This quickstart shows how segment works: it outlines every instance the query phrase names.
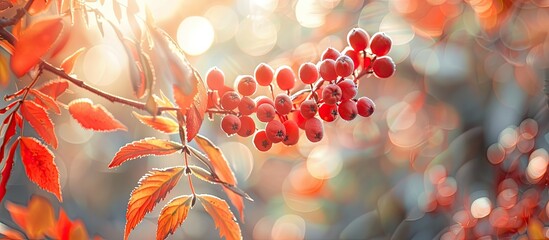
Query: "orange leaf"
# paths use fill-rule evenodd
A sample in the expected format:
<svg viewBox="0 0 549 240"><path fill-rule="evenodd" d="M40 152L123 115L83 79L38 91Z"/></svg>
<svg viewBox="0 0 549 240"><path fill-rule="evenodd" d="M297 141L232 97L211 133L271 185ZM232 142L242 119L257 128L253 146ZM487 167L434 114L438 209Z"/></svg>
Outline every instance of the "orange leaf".
<svg viewBox="0 0 549 240"><path fill-rule="evenodd" d="M10 214L11 217L14 222L22 229L26 229L27 224L27 220L28 210L26 207L18 205L8 201L6 204L6 208Z"/></svg>
<svg viewBox="0 0 549 240"><path fill-rule="evenodd" d="M226 159L220 149L216 146L209 140L203 136L197 134L195 141L198 145L206 154L211 162L216 174L222 181L231 185L236 185L237 183L236 179L233 172L230 168ZM223 188L226 193L231 201L239 211L240 217L244 222L243 208L244 209L243 197L231 191L231 190L224 186Z"/></svg>
<svg viewBox="0 0 549 240"><path fill-rule="evenodd" d="M220 231L220 237L225 236L226 240L242 239L241 231L233 213L231 212L227 203L223 200L211 195L202 194L197 196L203 206L212 218L216 226Z"/></svg>
<svg viewBox="0 0 549 240"><path fill-rule="evenodd" d="M32 25L21 33L18 41L15 45L14 53L11 59L11 67L14 73L18 77L20 77L27 73L30 69L40 62L40 60L56 40L63 29L63 21L59 18L55 18L41 21Z"/></svg>
<svg viewBox="0 0 549 240"><path fill-rule="evenodd" d="M52 0L35 0L32 4L28 12L30 15L35 15L46 10L49 6L51 4Z"/></svg>
<svg viewBox="0 0 549 240"><path fill-rule="evenodd" d="M183 173L184 167L170 167L172 168L160 169L154 169L140 179L138 187L133 190L129 199L126 217L126 222L124 239L127 240L132 229L143 219L145 215L153 209L156 204L164 198L167 194L177 183Z"/></svg>
<svg viewBox="0 0 549 240"><path fill-rule="evenodd" d="M74 67L74 65L79 56L85 51L85 48L81 48L75 52L71 55L64 59L61 65L61 68L67 73L71 73Z"/></svg>
<svg viewBox="0 0 549 240"><path fill-rule="evenodd" d="M169 234L173 234L176 229L180 226L187 217L188 212L191 207L192 199L192 195L184 195L175 198L166 204L162 210L158 219L157 240L167 238Z"/></svg>
<svg viewBox="0 0 549 240"><path fill-rule="evenodd" d="M9 68L7 60L3 55L0 55L0 84L3 88L4 87L8 86L10 78L9 77Z"/></svg>
<svg viewBox="0 0 549 240"><path fill-rule="evenodd" d="M31 181L35 183L41 188L53 194L62 202L59 180L59 172L54 160L53 155L48 148L47 148L34 138L30 137L21 137L20 140L21 159L25 168L26 174Z"/></svg>
<svg viewBox="0 0 549 240"><path fill-rule="evenodd" d="M24 119L30 123L30 124L37 133L46 143L50 144L53 148L57 148L58 143L57 138L54 131L54 126L45 109L35 103L36 102L26 100L22 102L21 109L21 113Z"/></svg>
<svg viewBox="0 0 549 240"><path fill-rule="evenodd" d="M35 102L36 103L41 106L45 109L49 109L54 111L57 114L61 114L60 109L57 103L49 96L35 89L30 89L30 93L36 97Z"/></svg>
<svg viewBox="0 0 549 240"><path fill-rule="evenodd" d="M145 94L146 90L146 76L144 71L144 67L143 63L140 58L140 53L138 49L139 45L131 40L124 38L122 42L128 57L130 77L130 81L131 81L135 96L138 98L142 98Z"/></svg>
<svg viewBox="0 0 549 240"><path fill-rule="evenodd" d="M133 114L140 122L153 128L164 133L170 134L177 133L179 125L173 120L172 119L160 116L147 116L141 115L135 112L133 112Z"/></svg>
<svg viewBox="0 0 549 240"><path fill-rule="evenodd" d="M72 117L80 123L83 128L92 130L97 131L106 131L127 130L126 126L121 123L113 117L111 113L107 111L104 107L98 104L94 105L90 99L84 98L74 100L69 103L69 111Z"/></svg>
<svg viewBox="0 0 549 240"><path fill-rule="evenodd" d="M0 233L1 234L5 236L2 238L0 238L2 240L6 240L21 239L25 239L25 237L20 233L14 230L5 230L1 232Z"/></svg>
<svg viewBox="0 0 549 240"><path fill-rule="evenodd" d="M67 90L69 85L67 81L59 79L60 80L53 80L46 83L39 87L38 90L39 91L49 96L54 100L55 100L62 94Z"/></svg>
<svg viewBox="0 0 549 240"><path fill-rule="evenodd" d="M165 32L159 28L155 28L152 32L161 49L165 56L167 63L167 67L170 72L172 77L174 96L176 103L181 110L181 114L185 115L187 110L193 103L194 98L198 91L197 86L201 80L196 71L187 60L182 50L172 38Z"/></svg>
<svg viewBox="0 0 549 240"><path fill-rule="evenodd" d="M176 152L182 149L184 147L178 143L167 140L151 138L146 138L141 140L132 142L127 144L119 149L112 161L109 165L109 168L113 168L118 166L127 161L140 157L152 155L158 156L163 155L168 155Z"/></svg>
<svg viewBox="0 0 549 240"><path fill-rule="evenodd" d="M19 138L18 140L12 144L12 145L9 152L8 157L4 166L1 173L0 190L0 201L2 200L5 195L6 191L6 186L9 179L11 175L12 167L13 169L14 156L17 145L19 142Z"/></svg>
<svg viewBox="0 0 549 240"><path fill-rule="evenodd" d="M43 239L45 234L53 228L55 223L55 217L54 210L49 201L45 198L37 195L33 195L28 205L28 211L26 219L26 225L25 230L30 239Z"/></svg>
<svg viewBox="0 0 549 240"><path fill-rule="evenodd" d="M88 234L86 229L82 222L80 220L76 220L72 225L69 238L66 240L88 240Z"/></svg>
<svg viewBox="0 0 549 240"><path fill-rule="evenodd" d="M197 85L198 89L198 94L194 97L194 102L191 107L186 114L186 122L185 124L187 137L187 141L191 141L198 133L202 124L204 117L204 115L207 109L207 94L206 90L202 81Z"/></svg>

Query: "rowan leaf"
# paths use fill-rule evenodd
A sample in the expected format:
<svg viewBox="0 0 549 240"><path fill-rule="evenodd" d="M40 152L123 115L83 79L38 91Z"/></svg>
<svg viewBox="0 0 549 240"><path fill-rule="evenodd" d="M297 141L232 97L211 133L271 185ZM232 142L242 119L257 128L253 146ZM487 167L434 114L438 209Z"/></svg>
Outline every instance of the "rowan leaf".
<svg viewBox="0 0 549 240"><path fill-rule="evenodd" d="M157 28L153 28L152 33L163 55L166 62L166 68L169 72L168 76L171 76L171 80L173 84L173 90L175 101L178 106L181 110L181 114L185 115L188 108L190 108L193 103L195 95L198 93L198 85L201 80L196 71L187 60L182 50L172 38L165 32L161 29Z"/></svg>
<svg viewBox="0 0 549 240"><path fill-rule="evenodd" d="M223 200L211 195L201 194L202 195L197 195L199 200L205 209L212 218L216 226L220 232L220 237L224 236L227 240L242 239L241 231L235 217L229 208L228 204Z"/></svg>
<svg viewBox="0 0 549 240"><path fill-rule="evenodd" d="M59 216L56 224L55 225L55 230L54 235L50 236L51 238L56 239L62 239L60 240L70 239L70 232L73 224L71 220L68 217L65 212L61 207L59 211Z"/></svg>
<svg viewBox="0 0 549 240"><path fill-rule="evenodd" d="M55 18L38 22L23 30L15 46L14 52L11 58L11 69L17 77L21 77L36 65L57 39L63 28L63 23L61 18Z"/></svg>
<svg viewBox="0 0 549 240"><path fill-rule="evenodd" d="M57 79L59 80L54 80L47 82L37 89L39 91L49 96L54 100L55 100L67 90L69 86L68 82L65 80Z"/></svg>
<svg viewBox="0 0 549 240"><path fill-rule="evenodd" d="M29 93L35 96L36 97L34 102L39 105L46 109L52 110L54 112L59 115L61 113L58 104L49 96L35 89L30 89Z"/></svg>
<svg viewBox="0 0 549 240"><path fill-rule="evenodd" d="M45 198L38 195L33 195L28 205L28 211L26 219L26 233L30 239L43 239L46 233L54 227L55 223L55 217L54 210L49 201Z"/></svg>
<svg viewBox="0 0 549 240"><path fill-rule="evenodd" d="M3 55L0 55L0 84L3 88L4 87L8 86L10 78L9 73L9 68L7 60Z"/></svg>
<svg viewBox="0 0 549 240"><path fill-rule="evenodd" d="M58 141L54 131L54 126L45 109L40 106L33 101L25 100L22 104L20 108L21 113L23 118L29 123L40 137L47 143L56 149L58 145Z"/></svg>
<svg viewBox="0 0 549 240"><path fill-rule="evenodd" d="M73 240L88 240L88 234L86 229L84 225L81 220L77 220L72 223L72 224L69 237L68 239Z"/></svg>
<svg viewBox="0 0 549 240"><path fill-rule="evenodd" d="M27 221L28 210L26 207L18 205L8 201L6 204L6 208L7 210L10 214L12 220L22 229L26 229Z"/></svg>
<svg viewBox="0 0 549 240"><path fill-rule="evenodd" d="M67 73L71 73L74 67L74 65L79 56L87 49L83 48L80 48L65 59L63 61L61 64L61 68Z"/></svg>
<svg viewBox="0 0 549 240"><path fill-rule="evenodd" d="M50 150L43 145L37 140L31 137L21 137L20 142L21 158L27 175L30 180L35 183L41 188L55 195L59 201L62 201L59 179L59 171L54 161L54 157Z"/></svg>
<svg viewBox="0 0 549 240"><path fill-rule="evenodd" d="M122 147L118 151L109 165L109 168L113 168L118 166L127 161L140 157L148 156L152 155L156 156L167 155L174 153L182 149L183 147L181 144L167 140L152 138L147 138L129 143Z"/></svg>
<svg viewBox="0 0 549 240"><path fill-rule="evenodd" d="M4 197L5 195L7 190L6 189L7 183L11 175L11 173L13 166L14 160L14 156L17 146L19 142L18 138L12 145L8 154L5 165L4 166L1 173L0 190L0 202Z"/></svg>
<svg viewBox="0 0 549 240"><path fill-rule="evenodd" d="M25 238L22 234L15 230L7 229L8 230L3 230L0 234L4 235L0 240L6 240L21 239L25 239Z"/></svg>
<svg viewBox="0 0 549 240"><path fill-rule="evenodd" d="M126 222L124 239L127 240L130 233L137 224L143 219L145 215L153 209L156 204L164 198L167 194L178 182L183 173L184 167L170 167L172 168L158 169L154 169L140 179L137 187L132 192L128 204L126 216Z"/></svg>
<svg viewBox="0 0 549 240"><path fill-rule="evenodd" d="M4 125L7 121L8 126L4 134L3 141L2 139L2 144L0 147L0 162L2 162L5 150L6 147L10 139L15 135L16 131L16 126L15 115L12 114L12 115L7 118L4 121Z"/></svg>
<svg viewBox="0 0 549 240"><path fill-rule="evenodd" d="M82 98L71 101L68 105L68 109L71 115L83 128L96 131L105 131L107 132L119 130L127 130L126 126L121 123L112 116L112 114L101 105L97 104L94 105L90 99Z"/></svg>
<svg viewBox="0 0 549 240"><path fill-rule="evenodd" d="M198 145L206 154L212 165L214 169L215 173L220 180L231 185L235 186L237 183L236 179L232 170L231 170L225 157L219 148L213 144L210 140L200 135L196 135L195 141ZM244 215L243 213L244 205L242 196L236 194L230 189L225 186L222 187L231 201L235 206L239 212L240 217L244 222Z"/></svg>
<svg viewBox="0 0 549 240"><path fill-rule="evenodd" d="M191 207L192 199L193 199L191 195L183 195L172 199L163 208L158 219L158 223L156 239L161 240L167 238L169 234L173 234L175 231L185 220Z"/></svg>
<svg viewBox="0 0 549 240"><path fill-rule="evenodd" d="M140 46L133 41L125 38L121 39L121 40L125 49L128 59L130 76L130 79L134 93L137 98L142 98L145 94L146 90L146 74L144 70L144 66L141 60Z"/></svg>
<svg viewBox="0 0 549 240"><path fill-rule="evenodd" d="M187 138L187 142L191 141L198 133L201 127L207 107L207 94L206 89L201 79L197 86L198 90L198 94L196 94L195 98L193 103L187 112L185 116L185 123Z"/></svg>
<svg viewBox="0 0 549 240"><path fill-rule="evenodd" d="M133 111L133 115L142 123L156 130L169 134L177 133L179 125L175 121L170 118L159 116L149 116L141 115Z"/></svg>

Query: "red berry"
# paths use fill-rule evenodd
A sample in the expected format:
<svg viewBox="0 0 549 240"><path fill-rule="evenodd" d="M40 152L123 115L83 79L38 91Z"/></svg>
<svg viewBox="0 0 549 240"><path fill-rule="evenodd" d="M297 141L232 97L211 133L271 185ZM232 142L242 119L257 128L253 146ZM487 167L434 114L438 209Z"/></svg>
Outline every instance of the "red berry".
<svg viewBox="0 0 549 240"><path fill-rule="evenodd" d="M215 90L220 90L223 88L224 84L224 78L225 80L224 74L219 68L215 67L209 69L206 75L206 81L209 88Z"/></svg>
<svg viewBox="0 0 549 240"><path fill-rule="evenodd" d="M286 134L286 130L284 126L280 121L276 120L271 120L273 121L268 122L265 128L266 134L267 132L267 137L271 142L276 143L280 142L284 140Z"/></svg>
<svg viewBox="0 0 549 240"><path fill-rule="evenodd" d="M283 124L285 128L286 133L285 137L283 141L284 144L289 146L297 144L297 143L299 139L299 128L297 124L294 120L291 119L286 121Z"/></svg>
<svg viewBox="0 0 549 240"><path fill-rule="evenodd" d="M317 67L313 63L309 62L302 64L299 69L299 77L302 82L306 84L311 84L317 81L319 77L319 75Z"/></svg>
<svg viewBox="0 0 549 240"><path fill-rule="evenodd" d="M329 47L322 53L321 58L321 60L330 59L335 60L340 56L340 52L337 50L331 47Z"/></svg>
<svg viewBox="0 0 549 240"><path fill-rule="evenodd" d="M238 106L239 112L244 115L249 115L255 112L256 110L256 104L254 101L254 100L247 96L243 96Z"/></svg>
<svg viewBox="0 0 549 240"><path fill-rule="evenodd" d="M341 53L351 58L353 62L354 66L353 64L355 70L359 67L360 63L360 54L350 47L346 47L344 51Z"/></svg>
<svg viewBox="0 0 549 240"><path fill-rule="evenodd" d="M222 108L228 110L232 110L239 106L240 101L240 97L236 92L232 91L228 91L224 93L221 99L221 104Z"/></svg>
<svg viewBox="0 0 549 240"><path fill-rule="evenodd" d="M390 37L383 32L379 32L377 33L376 33L372 36L370 44L370 48L373 54L377 55L378 57L387 55L388 54L390 50L392 45L392 41Z"/></svg>
<svg viewBox="0 0 549 240"><path fill-rule="evenodd" d="M277 84L281 90L289 90L293 88L295 84L295 75L291 68L290 68L286 66L282 66L277 69L275 75L276 80Z"/></svg>
<svg viewBox="0 0 549 240"><path fill-rule="evenodd" d="M257 107L257 112L256 114L259 121L264 122L268 122L272 121L275 117L275 110L273 106L269 104L263 104Z"/></svg>
<svg viewBox="0 0 549 240"><path fill-rule="evenodd" d="M254 72L254 75L257 82L260 86L269 86L273 80L274 72L273 68L268 65L269 64L261 63L256 68Z"/></svg>
<svg viewBox="0 0 549 240"><path fill-rule="evenodd" d="M335 61L331 59L328 59L321 61L319 67L319 73L321 77L325 80L330 81L336 80L338 76L335 70Z"/></svg>
<svg viewBox="0 0 549 240"><path fill-rule="evenodd" d="M335 104L341 100L342 95L342 91L340 87L338 85L334 84L329 84L323 88L322 94L322 98L326 104Z"/></svg>
<svg viewBox="0 0 549 240"><path fill-rule="evenodd" d="M346 101L342 101L338 106L338 112L342 119L349 121L354 119L357 115L357 104L352 100L344 100Z"/></svg>
<svg viewBox="0 0 549 240"><path fill-rule="evenodd" d="M290 120L294 120L297 124L299 128L304 129L305 125L306 119L302 116L300 111L295 111L288 115Z"/></svg>
<svg viewBox="0 0 549 240"><path fill-rule="evenodd" d="M347 41L350 46L356 51L361 51L367 48L370 38L367 32L364 30L360 28L354 28L348 33L347 37Z"/></svg>
<svg viewBox="0 0 549 240"><path fill-rule="evenodd" d="M239 76L235 82L236 83L236 87L239 93L244 96L248 96L253 95L256 91L257 87L257 83L255 79L252 76L248 75L242 75L244 76Z"/></svg>
<svg viewBox="0 0 549 240"><path fill-rule="evenodd" d="M358 114L364 117L368 117L372 115L375 109L375 104L370 98L366 97L362 97L358 99L357 104L357 110Z"/></svg>
<svg viewBox="0 0 549 240"><path fill-rule="evenodd" d="M395 73L396 67L396 66L393 60L388 56L381 56L383 57L376 58L376 59L373 63L372 68L374 73L376 77L381 78L386 78L390 77Z"/></svg>
<svg viewBox="0 0 549 240"><path fill-rule="evenodd" d="M274 102L275 102L275 107L276 111L280 114L285 115L291 112L293 103L292 102L290 98L287 94L282 93L277 95Z"/></svg>
<svg viewBox="0 0 549 240"><path fill-rule="evenodd" d="M355 68L354 69L354 64L352 59L346 55L342 55L336 60L335 69L337 75L341 77L346 77L352 74Z"/></svg>
<svg viewBox="0 0 549 240"><path fill-rule="evenodd" d="M224 116L221 122L221 127L223 131L229 135L235 134L236 133L240 130L241 126L241 122L239 118L237 116L229 114Z"/></svg>
<svg viewBox="0 0 549 240"><path fill-rule="evenodd" d="M219 97L219 93L217 91L213 91L209 90L208 93L208 100L207 107L210 108L216 108L219 104L220 99Z"/></svg>
<svg viewBox="0 0 549 240"><path fill-rule="evenodd" d="M349 79L345 79L337 84L340 88L342 92L341 98L342 102L343 100L352 99L357 95L358 91L357 85L355 84L353 80Z"/></svg>
<svg viewBox="0 0 549 240"><path fill-rule="evenodd" d="M253 119L249 116L241 116L240 118L241 126L237 134L242 137L248 137L252 135L255 131L255 123Z"/></svg>
<svg viewBox="0 0 549 240"><path fill-rule="evenodd" d="M336 119L337 119L338 114L337 109L337 105L327 104L322 104L319 108L319 115L321 119L327 122L332 122Z"/></svg>
<svg viewBox="0 0 549 240"><path fill-rule="evenodd" d="M302 116L307 119L314 117L318 110L318 106L316 102L314 100L308 99L310 100L306 100L301 103L300 110Z"/></svg>
<svg viewBox="0 0 549 240"><path fill-rule="evenodd" d="M258 107L263 104L265 103L269 104L274 107L274 103L273 100L267 97L263 96L258 96L260 97L255 98L256 106Z"/></svg>
<svg viewBox="0 0 549 240"><path fill-rule="evenodd" d="M267 151L272 147L272 143L267 137L265 130L257 131L253 139L254 145L259 151L263 151L263 152Z"/></svg>
<svg viewBox="0 0 549 240"><path fill-rule="evenodd" d="M305 134L309 141L313 142L317 142L323 139L323 126L321 121L317 118L311 118L306 121L305 126Z"/></svg>

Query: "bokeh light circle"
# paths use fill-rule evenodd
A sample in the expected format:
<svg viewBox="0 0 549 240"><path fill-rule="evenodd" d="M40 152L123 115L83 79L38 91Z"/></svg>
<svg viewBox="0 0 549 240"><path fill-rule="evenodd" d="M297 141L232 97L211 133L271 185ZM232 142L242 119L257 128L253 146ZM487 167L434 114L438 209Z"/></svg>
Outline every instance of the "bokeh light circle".
<svg viewBox="0 0 549 240"><path fill-rule="evenodd" d="M203 53L208 50L211 46L214 40L214 30L212 25L209 20L203 17L197 16L192 16L184 19L179 26L177 30L177 41L181 47L183 51L190 55L199 55Z"/></svg>

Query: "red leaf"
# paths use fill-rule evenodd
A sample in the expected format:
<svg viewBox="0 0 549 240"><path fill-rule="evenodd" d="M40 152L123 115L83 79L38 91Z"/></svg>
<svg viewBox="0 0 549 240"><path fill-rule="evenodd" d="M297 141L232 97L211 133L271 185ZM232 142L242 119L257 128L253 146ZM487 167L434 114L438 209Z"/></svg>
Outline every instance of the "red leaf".
<svg viewBox="0 0 549 240"><path fill-rule="evenodd" d="M205 152L213 167L218 178L224 182L234 186L236 186L237 182L233 172L230 168L226 159L220 149L216 146L209 140L201 135L196 135L195 141L201 149ZM241 218L244 222L244 217L243 212L244 206L243 197L235 193L226 187L222 187L231 201L235 206L239 212Z"/></svg>
<svg viewBox="0 0 549 240"><path fill-rule="evenodd" d="M21 158L28 178L35 183L41 188L53 194L62 202L59 180L59 172L54 160L53 155L48 148L47 148L34 138L30 137L20 137L20 142Z"/></svg>
<svg viewBox="0 0 549 240"><path fill-rule="evenodd" d="M242 239L241 231L237 222L234 216L230 210L228 205L225 201L214 196L202 194L197 196L203 206L212 218L216 226L220 232L220 237L225 236L226 240Z"/></svg>
<svg viewBox="0 0 549 240"><path fill-rule="evenodd" d="M202 124L204 117L204 115L207 109L207 92L201 80L198 86L198 94L195 96L193 105L191 107L187 112L186 117L186 122L185 124L187 136L187 141L191 141L198 133Z"/></svg>
<svg viewBox="0 0 549 240"><path fill-rule="evenodd" d="M65 212L62 208L61 209L60 207L58 220L56 225L56 235L51 237L55 239L66 240L70 240L70 231L72 226L72 222L71 221L68 217Z"/></svg>
<svg viewBox="0 0 549 240"><path fill-rule="evenodd" d="M15 45L14 53L11 59L11 67L14 73L18 77L20 77L27 73L30 69L40 62L40 60L56 40L63 29L63 21L59 18L55 18L41 21L32 25L21 33L18 41Z"/></svg>
<svg viewBox="0 0 549 240"><path fill-rule="evenodd" d="M61 65L61 68L67 73L71 73L74 67L74 65L79 56L85 51L85 48L81 48L75 52L71 55L64 59Z"/></svg>
<svg viewBox="0 0 549 240"><path fill-rule="evenodd" d="M4 87L8 86L10 80L9 69L8 63L6 57L5 57L2 55L0 55L0 84L3 88Z"/></svg>
<svg viewBox="0 0 549 240"><path fill-rule="evenodd" d="M32 4L28 12L30 15L35 15L44 11L48 8L52 1L53 0L35 0Z"/></svg>
<svg viewBox="0 0 549 240"><path fill-rule="evenodd" d="M162 51L167 62L167 67L170 72L172 77L174 96L176 103L181 110L181 114L185 115L188 108L190 108L193 103L194 98L198 91L197 85L202 81L196 71L187 60L183 52L172 38L165 32L159 28L155 28L152 32Z"/></svg>
<svg viewBox="0 0 549 240"><path fill-rule="evenodd" d="M124 239L127 240L132 229L143 219L145 215L153 209L156 204L164 198L167 194L177 183L183 173L184 167L170 167L172 168L160 169L155 169L144 176L140 180L137 188L132 191L128 204L126 216L126 222Z"/></svg>
<svg viewBox="0 0 549 240"><path fill-rule="evenodd" d="M50 144L53 148L57 148L58 143L57 138L54 131L54 126L45 109L35 103L36 102L26 100L22 102L21 109L21 113L24 119L30 123L30 124L37 133L46 143Z"/></svg>
<svg viewBox="0 0 549 240"><path fill-rule="evenodd" d="M88 234L86 229L84 225L81 220L77 220L72 224L69 237L67 240L87 240L88 238Z"/></svg>
<svg viewBox="0 0 549 240"><path fill-rule="evenodd" d="M1 232L0 233L0 234L4 235L4 238L0 238L0 239L5 240L21 239L25 239L25 238L22 234L15 230L13 230L7 229L9 230L5 230Z"/></svg>
<svg viewBox="0 0 549 240"><path fill-rule="evenodd" d="M183 222L187 217L189 209L191 208L192 199L192 195L185 195L174 198L166 204L162 210L158 219L157 235L156 236L157 239L163 239L167 238L169 234L173 234L175 231Z"/></svg>
<svg viewBox="0 0 549 240"><path fill-rule="evenodd" d="M65 80L58 79L60 80L53 80L46 83L39 87L38 90L39 91L49 96L54 100L55 100L67 90L69 86L68 82Z"/></svg>
<svg viewBox="0 0 549 240"><path fill-rule="evenodd" d="M16 140L12 145L8 154L4 168L3 168L1 173L0 190L0 201L4 198L6 191L6 189L7 183L11 175L11 172L13 167L14 157L15 151L20 140Z"/></svg>
<svg viewBox="0 0 549 240"><path fill-rule="evenodd" d="M49 96L35 89L30 89L30 93L36 97L35 102L36 103L41 106L45 109L53 110L56 114L61 114L60 109L57 103Z"/></svg>
<svg viewBox="0 0 549 240"><path fill-rule="evenodd" d="M145 94L146 90L146 77L143 64L140 58L140 53L138 49L138 45L131 40L124 38L122 41L128 57L130 77L130 81L131 81L135 96L138 98L142 98Z"/></svg>
<svg viewBox="0 0 549 240"><path fill-rule="evenodd" d="M90 99L84 98L74 100L69 103L69 111L72 117L79 122L82 127L86 129L97 131L106 131L127 130L126 126L121 123L113 117L111 113L107 111L104 107L98 104L94 105Z"/></svg>
<svg viewBox="0 0 549 240"><path fill-rule="evenodd" d="M151 138L146 138L141 140L132 142L127 144L119 149L112 161L109 165L109 168L113 168L118 166L127 161L140 157L152 155L158 156L171 154L180 150L184 147L178 143L167 140Z"/></svg>
<svg viewBox="0 0 549 240"><path fill-rule="evenodd" d="M5 119L4 122L9 121L8 126L4 134L2 144L0 147L0 163L2 162L5 150L6 147L10 139L15 135L16 131L16 121L14 121L14 115L9 116L11 117ZM0 199L1 201L1 197Z"/></svg>
<svg viewBox="0 0 549 240"><path fill-rule="evenodd" d="M164 133L170 134L177 133L178 131L178 127L179 125L173 120L169 118L160 116L147 116L141 115L135 112L133 112L134 115L140 122L153 128Z"/></svg>
<svg viewBox="0 0 549 240"><path fill-rule="evenodd" d="M10 214L11 217L14 222L22 229L26 229L27 221L28 210L26 207L18 205L8 201L6 204L6 208Z"/></svg>

